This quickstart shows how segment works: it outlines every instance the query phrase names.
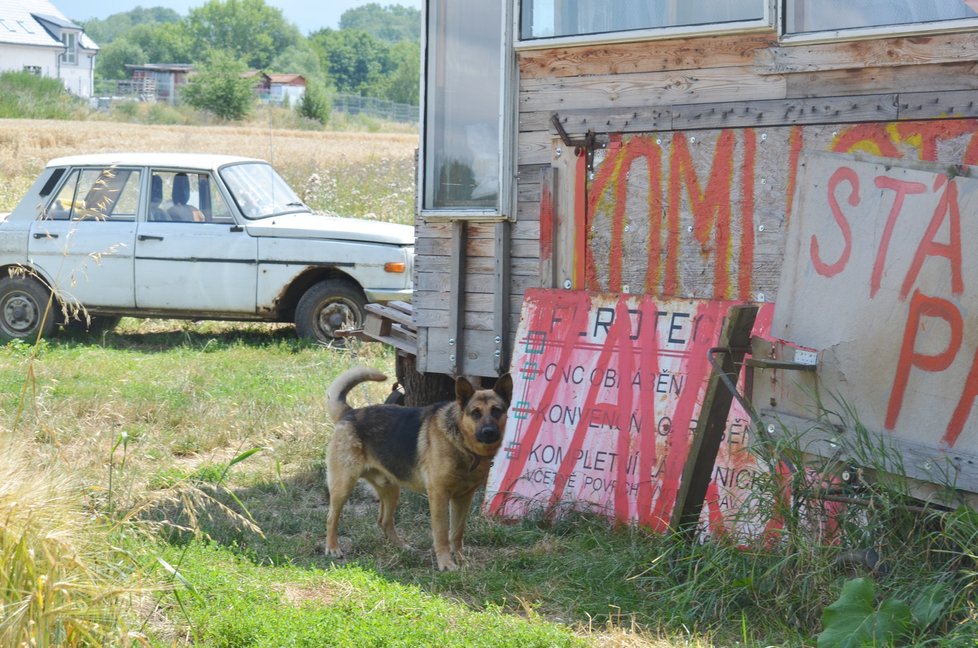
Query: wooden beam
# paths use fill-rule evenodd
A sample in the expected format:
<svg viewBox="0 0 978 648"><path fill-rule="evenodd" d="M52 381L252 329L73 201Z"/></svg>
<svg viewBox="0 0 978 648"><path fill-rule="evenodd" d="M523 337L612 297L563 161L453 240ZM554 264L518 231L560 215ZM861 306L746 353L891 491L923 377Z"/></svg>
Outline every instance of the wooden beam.
<svg viewBox="0 0 978 648"><path fill-rule="evenodd" d="M784 78L777 75L759 76L750 67L736 67L660 72L651 72L612 76L588 76L563 78L556 81L549 79L522 79L520 85L519 107L521 111L551 110L555 107L573 105L585 109L598 108L614 110L622 106L648 106L689 103L733 101L740 97L748 96L760 99L780 99L785 97L786 87Z"/></svg>
<svg viewBox="0 0 978 648"><path fill-rule="evenodd" d="M692 437L686 462L670 523L671 530L691 535L695 534L706 493L711 480L717 455L725 430L733 396L720 377L724 375L736 385L742 359L749 349L750 335L758 309L756 305L732 306L725 320L717 347L709 353L716 351L722 356L721 371L715 369L711 372L695 430Z"/></svg>
<svg viewBox="0 0 978 648"><path fill-rule="evenodd" d="M738 34L733 36L718 36L604 45L564 47L519 52L517 56L521 78L554 78L609 74L622 74L671 70L731 67L752 65L759 51L766 52L769 47L776 44L776 34L748 35Z"/></svg>
<svg viewBox="0 0 978 648"><path fill-rule="evenodd" d="M805 45L788 45L756 50L755 69L759 74L782 74L880 67L965 62L978 60L978 39L971 33L945 34L924 37L918 36Z"/></svg>
<svg viewBox="0 0 978 648"><path fill-rule="evenodd" d="M978 118L978 89L936 92L911 92L814 98L803 98L675 105L661 108L639 108L609 112L597 110L577 110L557 113L565 129L571 136L579 136L589 129L599 133L648 133L702 129L768 127L795 125L839 124L939 118Z"/></svg>
<svg viewBox="0 0 978 648"><path fill-rule="evenodd" d="M557 172L552 167L544 170L541 186L541 196L539 204L539 267L540 287L549 288L556 287L555 251L554 246L556 239L556 205L554 193L554 179Z"/></svg>
<svg viewBox="0 0 978 648"><path fill-rule="evenodd" d="M937 65L926 65L879 67L865 67L859 70L836 70L785 75L786 83L786 97L791 98L799 97L814 98L829 96L856 96L867 93L881 94L932 93L937 86L944 92L951 91L972 90L978 88L978 68L973 60L961 63L949 63Z"/></svg>
<svg viewBox="0 0 978 648"><path fill-rule="evenodd" d="M554 232L552 261L553 265L554 287L561 288L572 288L576 272L575 265L577 258L576 244L578 235L577 230L576 213L578 202L583 200L583 196L579 198L576 192L580 189L577 185L577 158L572 150L565 150L559 139L552 142L554 177Z"/></svg>
<svg viewBox="0 0 978 648"><path fill-rule="evenodd" d="M451 223L451 250L450 257L452 261L449 282L448 296L449 308L448 347L449 374L457 377L464 358L463 331L465 301L466 237L467 223L462 220Z"/></svg>
<svg viewBox="0 0 978 648"><path fill-rule="evenodd" d="M495 224L496 233L495 284L495 295L493 328L495 349L493 353L493 367L498 375L504 374L508 367L509 360L507 350L509 346L509 298L511 290L510 236L512 227L509 222L503 221Z"/></svg>

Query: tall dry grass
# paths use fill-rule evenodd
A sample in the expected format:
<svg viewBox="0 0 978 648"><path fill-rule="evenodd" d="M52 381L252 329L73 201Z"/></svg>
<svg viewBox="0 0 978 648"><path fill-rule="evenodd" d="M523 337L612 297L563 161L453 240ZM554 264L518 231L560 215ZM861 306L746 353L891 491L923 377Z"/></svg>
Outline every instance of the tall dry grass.
<svg viewBox="0 0 978 648"><path fill-rule="evenodd" d="M374 217L387 221L408 222L413 218L414 170L414 153L418 143L417 135L410 133L335 132L281 129L255 122L249 125L201 126L136 124L104 121L73 121L0 119L0 211L9 211L16 205L43 166L52 158L85 153L126 151L219 153L255 157L268 160L313 208L355 217Z"/></svg>
<svg viewBox="0 0 978 648"><path fill-rule="evenodd" d="M129 643L138 636L126 632L123 623L123 612L128 595L135 592L133 573L122 554L114 548L109 529L87 508L84 489L63 470L38 466L36 458L4 439L0 452L0 646L45 646L120 645Z"/></svg>

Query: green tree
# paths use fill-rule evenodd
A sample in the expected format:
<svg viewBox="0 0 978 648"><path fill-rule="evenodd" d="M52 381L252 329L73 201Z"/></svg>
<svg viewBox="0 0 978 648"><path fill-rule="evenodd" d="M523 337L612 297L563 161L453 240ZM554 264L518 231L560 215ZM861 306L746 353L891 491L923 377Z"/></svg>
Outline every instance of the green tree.
<svg viewBox="0 0 978 648"><path fill-rule="evenodd" d="M364 5L346 10L341 16L339 25L341 30L347 29L365 31L376 38L391 43L397 43L401 41L420 41L421 21L421 12L416 9L399 5L382 6L376 2Z"/></svg>
<svg viewBox="0 0 978 648"><path fill-rule="evenodd" d="M306 38L302 38L296 47L289 48L277 55L265 71L284 73L300 73L308 82L315 82L326 86L326 77L321 60L316 51Z"/></svg>
<svg viewBox="0 0 978 648"><path fill-rule="evenodd" d="M379 87L379 97L402 104L419 105L420 51L419 42L403 41L393 46L391 50L392 71L385 76Z"/></svg>
<svg viewBox="0 0 978 648"><path fill-rule="evenodd" d="M143 54L143 60L131 60L125 62L138 64L149 63L189 63L194 62L194 54L201 51L206 53L207 49L198 50L191 41L188 34L184 23L172 23L174 24L154 25L143 24L135 26L124 36L116 40L112 44L128 43L139 48Z"/></svg>
<svg viewBox="0 0 978 648"><path fill-rule="evenodd" d="M322 58L323 66L338 92L369 96L384 83L384 75L393 70L389 45L365 32L357 30L334 30L327 28L311 34L310 39Z"/></svg>
<svg viewBox="0 0 978 648"><path fill-rule="evenodd" d="M247 67L228 53L214 50L211 54L207 63L196 70L182 90L181 95L182 99L195 108L212 113L222 119L230 121L241 120L251 112L255 104L254 81L243 77Z"/></svg>
<svg viewBox="0 0 978 648"><path fill-rule="evenodd" d="M286 21L280 9L270 7L262 0L210 0L203 5L190 10L187 21L187 27L191 41L202 51L211 49L224 51L254 69L267 69L274 59L288 48L297 46L301 36L297 28Z"/></svg>
<svg viewBox="0 0 978 648"><path fill-rule="evenodd" d="M123 38L102 46L96 59L95 74L96 78L103 79L115 80L128 78L129 74L124 65L129 64L140 64L149 62L146 55L138 45L127 39Z"/></svg>
<svg viewBox="0 0 978 648"><path fill-rule="evenodd" d="M103 19L94 18L80 23L86 32L101 48L126 36L131 29L139 25L151 25L174 24L181 22L183 18L174 10L162 7L145 8L138 6L131 10L113 14Z"/></svg>
<svg viewBox="0 0 978 648"><path fill-rule="evenodd" d="M305 117L319 122L324 124L329 118L331 110L331 104L324 88L317 83L307 83L307 86L297 107L299 114Z"/></svg>

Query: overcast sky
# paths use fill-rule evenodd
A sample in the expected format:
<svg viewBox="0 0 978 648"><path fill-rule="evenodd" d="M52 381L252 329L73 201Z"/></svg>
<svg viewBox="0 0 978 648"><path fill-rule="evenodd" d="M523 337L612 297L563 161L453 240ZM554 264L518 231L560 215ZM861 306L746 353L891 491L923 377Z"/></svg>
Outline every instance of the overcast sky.
<svg viewBox="0 0 978 648"><path fill-rule="evenodd" d="M304 35L325 27L337 28L341 14L348 9L370 3L368 0L321 0L265 0L267 5L281 9L286 20L296 25ZM92 18L105 18L112 14L128 11L137 6L130 0L51 0L54 5L71 20L86 20ZM137 3L144 7L162 6L173 9L183 16L187 15L189 9L201 6L208 0L145 0ZM421 10L421 0L373 0L383 6L398 4Z"/></svg>

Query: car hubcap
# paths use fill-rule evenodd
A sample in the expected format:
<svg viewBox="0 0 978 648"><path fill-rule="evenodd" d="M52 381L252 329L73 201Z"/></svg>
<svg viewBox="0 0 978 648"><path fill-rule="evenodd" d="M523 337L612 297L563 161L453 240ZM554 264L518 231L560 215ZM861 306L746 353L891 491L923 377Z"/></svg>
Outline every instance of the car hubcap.
<svg viewBox="0 0 978 648"><path fill-rule="evenodd" d="M29 331L35 326L39 316L39 311L35 302L25 295L16 293L9 296L2 305L3 322L6 328L12 332L21 333Z"/></svg>
<svg viewBox="0 0 978 648"><path fill-rule="evenodd" d="M355 316L353 311L348 305L341 303L329 303L320 311L319 320L319 327L327 337L335 337L335 332L355 323Z"/></svg>

